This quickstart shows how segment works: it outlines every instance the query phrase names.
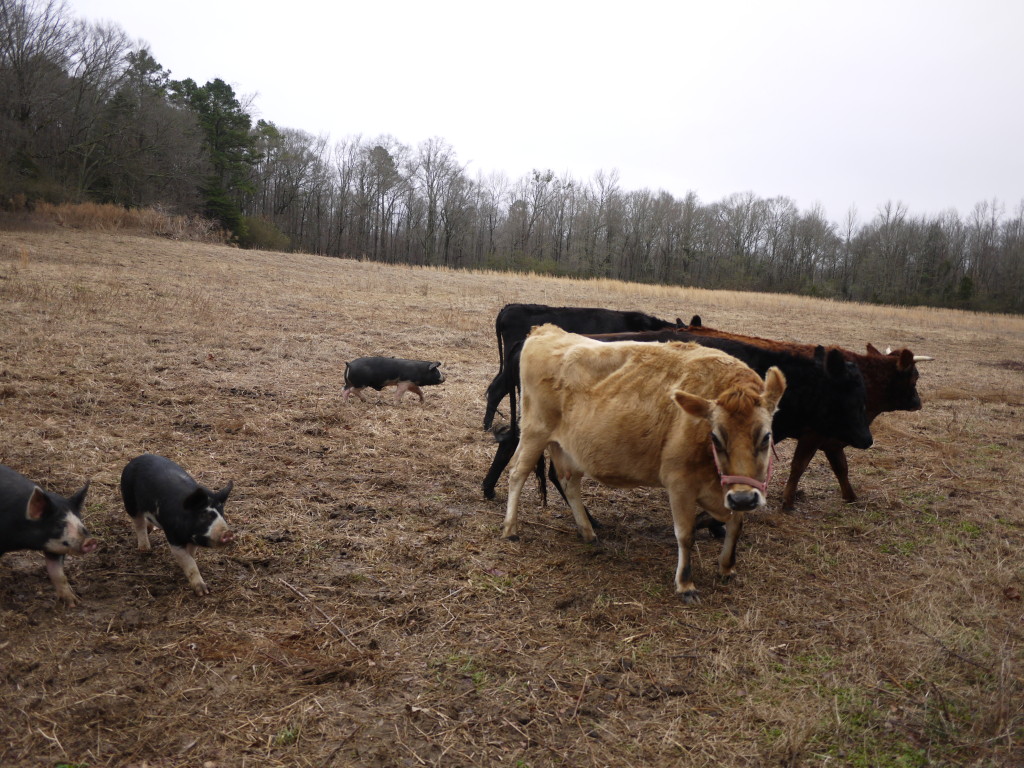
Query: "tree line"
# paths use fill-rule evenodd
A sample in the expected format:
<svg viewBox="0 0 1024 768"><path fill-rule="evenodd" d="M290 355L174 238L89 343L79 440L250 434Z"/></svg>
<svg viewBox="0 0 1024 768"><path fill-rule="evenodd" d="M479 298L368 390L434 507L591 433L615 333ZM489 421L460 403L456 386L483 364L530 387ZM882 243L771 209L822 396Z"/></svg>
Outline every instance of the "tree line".
<svg viewBox="0 0 1024 768"><path fill-rule="evenodd" d="M982 201L966 218L951 210L937 215L913 215L901 204L885 203L865 222L852 210L841 224L829 220L820 206L801 211L789 198L739 193L709 204L690 191L681 198L665 191L623 189L614 170L583 180L540 169L513 181L502 174L471 174L447 141L433 137L411 147L392 136L350 136L338 141L250 117L249 106L223 81L174 80L146 47L132 40L119 26L75 19L61 0L0 0L0 204L10 209L30 205L33 200L110 202L132 207L161 207L177 213L200 212L217 221L241 245L410 264L535 272L714 288L792 293L889 304L915 304L1018 313L1024 311L1024 200L1011 212L997 201Z"/></svg>

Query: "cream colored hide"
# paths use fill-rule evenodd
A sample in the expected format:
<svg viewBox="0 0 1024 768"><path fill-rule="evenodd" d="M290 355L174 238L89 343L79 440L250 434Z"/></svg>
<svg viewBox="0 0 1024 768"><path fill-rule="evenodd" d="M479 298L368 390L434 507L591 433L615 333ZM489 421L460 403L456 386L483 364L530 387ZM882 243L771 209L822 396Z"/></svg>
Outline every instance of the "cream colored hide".
<svg viewBox="0 0 1024 768"><path fill-rule="evenodd" d="M586 542L597 540L580 499L580 484L583 474L615 487L660 486L667 488L679 554L674 584L688 603L698 596L691 577L690 553L698 504L726 526L727 532L719 560L720 575L727 580L734 574L736 544L743 525L744 512L766 503L762 491L740 483L723 486L711 450L712 432L717 440L722 473L763 481L768 469L771 421L785 387L785 377L776 367L768 370L765 381L742 362L718 350L689 343L598 342L548 324L534 329L522 348L520 368L522 391L521 440L513 458L503 536L511 539L519 534L518 506L522 487L546 448L563 483L577 526Z"/></svg>

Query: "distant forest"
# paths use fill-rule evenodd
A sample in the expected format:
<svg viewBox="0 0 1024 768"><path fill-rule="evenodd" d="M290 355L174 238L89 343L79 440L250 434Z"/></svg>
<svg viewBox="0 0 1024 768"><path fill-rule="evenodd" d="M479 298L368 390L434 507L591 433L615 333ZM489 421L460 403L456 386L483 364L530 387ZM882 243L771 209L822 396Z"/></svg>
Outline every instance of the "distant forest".
<svg viewBox="0 0 1024 768"><path fill-rule="evenodd" d="M913 215L902 204L882 203L870 221L860 222L851 211L843 223L830 222L820 207L802 211L788 198L739 193L708 204L691 191L680 198L664 191L622 189L614 170L585 181L539 169L514 181L501 174L471 176L446 140L434 137L412 147L389 135L332 140L253 118L230 86L217 78L200 85L190 79L177 80L120 27L73 18L62 0L0 0L0 209L24 210L40 200L54 203L91 201L204 215L217 221L240 246L301 251L394 263L505 270L768 292L785 292L885 304L926 305L1001 312L1024 313L1024 199L1010 212L998 201L980 202L966 219L953 211L931 216Z"/></svg>

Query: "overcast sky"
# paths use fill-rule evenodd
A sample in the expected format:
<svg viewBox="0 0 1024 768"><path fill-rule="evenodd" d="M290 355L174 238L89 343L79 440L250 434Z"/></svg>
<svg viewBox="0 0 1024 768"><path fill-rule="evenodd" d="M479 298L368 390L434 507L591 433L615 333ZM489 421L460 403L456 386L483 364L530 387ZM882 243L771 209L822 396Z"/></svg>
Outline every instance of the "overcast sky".
<svg viewBox="0 0 1024 768"><path fill-rule="evenodd" d="M863 224L886 202L902 202L914 216L954 209L967 216L978 202L999 200L1010 214L1024 201L1024 8L1023 0L633 0L627 3L519 0L513 3L407 0L349 2L198 0L152 3L135 0L68 0L70 10L81 19L116 22L132 37L147 42L155 59L177 79L191 78L200 84L219 77L243 96L254 96L253 116L333 139L388 134L411 147L432 136L447 140L471 176L500 171L514 180L538 167L586 181L599 171L618 171L622 189L666 190L678 198L693 190L705 204L738 192L790 197L803 211L819 203L832 221L842 221L853 206Z"/></svg>

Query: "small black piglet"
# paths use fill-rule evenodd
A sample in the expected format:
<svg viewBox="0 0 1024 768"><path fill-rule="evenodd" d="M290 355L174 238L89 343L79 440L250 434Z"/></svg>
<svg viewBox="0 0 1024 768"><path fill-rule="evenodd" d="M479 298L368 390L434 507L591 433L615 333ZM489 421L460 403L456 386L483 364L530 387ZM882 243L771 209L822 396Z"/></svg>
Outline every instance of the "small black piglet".
<svg viewBox="0 0 1024 768"><path fill-rule="evenodd" d="M360 400L365 401L361 392L363 388L370 387L377 391L388 385L397 385L394 402L399 403L405 392L410 391L419 396L420 402L425 400L420 386L439 384L446 380L440 369L441 363L388 357L361 357L345 363L343 399L347 400L353 390Z"/></svg>
<svg viewBox="0 0 1024 768"><path fill-rule="evenodd" d="M49 577L56 590L58 599L67 606L74 606L79 600L70 587L63 568L65 554L88 554L98 549L98 541L90 536L81 518L89 482L69 499L44 490L32 481L7 466L0 465L0 554L17 550L33 550L43 552Z"/></svg>
<svg viewBox="0 0 1024 768"><path fill-rule="evenodd" d="M216 493L199 484L183 469L170 459L152 454L144 454L130 461L122 473L120 487L122 498L127 512L134 522L140 551L150 551L149 532L154 526L164 531L172 555L184 572L196 594L205 595L210 591L202 577L193 556L197 546L220 547L231 543L234 537L224 517L224 505L233 486L232 481Z"/></svg>

